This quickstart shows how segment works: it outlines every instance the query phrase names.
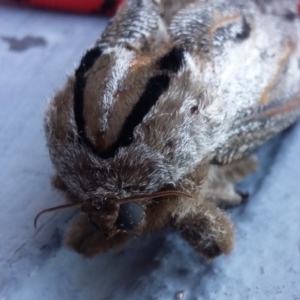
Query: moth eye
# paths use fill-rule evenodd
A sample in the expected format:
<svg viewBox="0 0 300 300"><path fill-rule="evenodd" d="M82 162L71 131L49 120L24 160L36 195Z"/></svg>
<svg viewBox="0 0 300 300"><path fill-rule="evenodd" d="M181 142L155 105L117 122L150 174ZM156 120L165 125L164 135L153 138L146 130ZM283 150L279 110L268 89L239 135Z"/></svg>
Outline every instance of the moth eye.
<svg viewBox="0 0 300 300"><path fill-rule="evenodd" d="M199 111L199 110L198 106L193 106L190 110L190 115L198 115Z"/></svg>
<svg viewBox="0 0 300 300"><path fill-rule="evenodd" d="M129 202L120 205L119 213L118 217L116 221L116 225L118 229L125 230L125 231L132 230L136 228L143 222L145 214L143 207L138 203L136 202Z"/></svg>

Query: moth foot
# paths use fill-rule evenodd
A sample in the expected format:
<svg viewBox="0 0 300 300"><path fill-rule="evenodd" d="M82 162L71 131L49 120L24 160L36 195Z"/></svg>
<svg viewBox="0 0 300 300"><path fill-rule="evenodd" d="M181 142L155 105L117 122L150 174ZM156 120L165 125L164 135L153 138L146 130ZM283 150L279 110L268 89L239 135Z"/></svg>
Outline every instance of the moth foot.
<svg viewBox="0 0 300 300"><path fill-rule="evenodd" d="M225 166L221 166L211 165L209 170L207 176L203 182L202 189L203 196L206 201L212 202L216 205L221 208L227 208L236 206L244 203L249 200L249 194L240 192L235 190L235 184L243 179L248 175L256 170L257 166L257 162L255 156L251 156L244 159Z"/></svg>
<svg viewBox="0 0 300 300"><path fill-rule="evenodd" d="M241 199L241 204L244 204L248 202L250 198L250 194L248 193L238 192L237 190L236 194L237 193L241 196L242 200Z"/></svg>
<svg viewBox="0 0 300 300"><path fill-rule="evenodd" d="M250 197L248 193L243 193L236 191L235 192L234 197L230 198L225 198L227 199L221 198L207 198L206 200L213 202L220 208L225 209L234 207L245 204L249 201Z"/></svg>

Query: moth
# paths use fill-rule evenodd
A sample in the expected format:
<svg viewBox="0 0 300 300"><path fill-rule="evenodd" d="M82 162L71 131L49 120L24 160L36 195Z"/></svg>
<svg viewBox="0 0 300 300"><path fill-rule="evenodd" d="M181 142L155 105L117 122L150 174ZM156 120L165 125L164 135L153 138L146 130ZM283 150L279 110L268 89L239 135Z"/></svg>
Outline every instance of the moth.
<svg viewBox="0 0 300 300"><path fill-rule="evenodd" d="M208 258L231 253L234 243L234 231L232 223L223 209L243 203L247 196L235 191L235 184L256 169L256 158L252 153L257 147L277 133L293 124L300 117L300 22L296 12L297 0L248 0L160 0L126 0L99 39L84 55L74 73L50 102L45 115L45 130L50 157L57 171L52 183L66 195L67 204L43 211L37 217L46 212L62 208L76 207L81 210L66 233L66 245L84 255L90 257L123 245L132 237L171 226L199 253Z"/></svg>

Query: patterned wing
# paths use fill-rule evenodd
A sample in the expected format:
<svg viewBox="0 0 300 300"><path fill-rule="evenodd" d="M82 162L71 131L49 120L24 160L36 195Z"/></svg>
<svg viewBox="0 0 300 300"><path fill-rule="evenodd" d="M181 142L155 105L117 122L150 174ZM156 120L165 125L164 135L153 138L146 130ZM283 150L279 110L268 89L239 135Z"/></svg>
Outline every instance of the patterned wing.
<svg viewBox="0 0 300 300"><path fill-rule="evenodd" d="M245 156L266 140L294 123L300 117L300 21L297 13L297 0L282 1L276 0L268 1L217 0L213 1L196 1L179 12L174 18L170 26L170 34L175 43L185 47L190 53L191 70L195 78L199 78L199 85L203 85L203 90L211 96L203 105L202 115L207 118L210 128L206 133L213 139L218 140L209 151L216 153L214 161L218 163L227 163Z"/></svg>
<svg viewBox="0 0 300 300"><path fill-rule="evenodd" d="M111 21L103 33L101 39L97 42L101 46L109 46L111 47L119 45L127 45L135 48L139 48L145 44L150 39L153 34L157 34L161 25L160 6L153 0L127 0L119 9L115 17Z"/></svg>
<svg viewBox="0 0 300 300"><path fill-rule="evenodd" d="M300 93L290 98L286 99L280 103L275 103L273 102L268 105L260 106L250 110L243 116L240 119L236 120L228 134L228 141L216 149L216 155L212 163L223 164L227 164L235 160L243 158L252 152L264 142L276 134L287 128L299 119L300 115Z"/></svg>

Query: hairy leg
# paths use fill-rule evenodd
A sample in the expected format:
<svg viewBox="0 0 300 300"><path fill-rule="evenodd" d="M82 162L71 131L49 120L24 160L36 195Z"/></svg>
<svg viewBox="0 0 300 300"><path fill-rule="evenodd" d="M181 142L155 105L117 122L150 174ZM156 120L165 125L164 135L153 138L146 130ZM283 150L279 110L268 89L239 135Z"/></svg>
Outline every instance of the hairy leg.
<svg viewBox="0 0 300 300"><path fill-rule="evenodd" d="M219 207L225 208L234 206L239 205L248 199L248 196L240 193L235 190L234 184L243 180L247 176L252 173L256 171L257 167L257 161L255 156L249 156L241 160L236 161L230 164L221 166L215 165L211 165L205 178L202 185L202 192L205 200L215 203Z"/></svg>
<svg viewBox="0 0 300 300"><path fill-rule="evenodd" d="M219 209L212 203L202 200L188 212L182 210L175 215L172 224L178 231L181 236L199 253L208 258L212 259L222 254L228 254L232 251L234 243L234 237L233 226L230 220L226 215L226 214Z"/></svg>

